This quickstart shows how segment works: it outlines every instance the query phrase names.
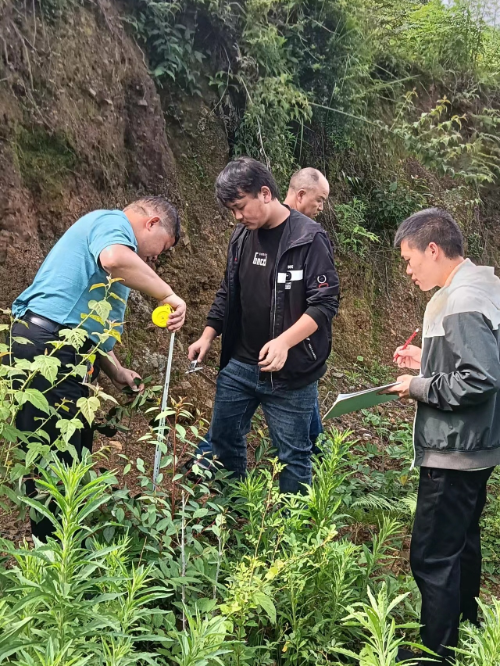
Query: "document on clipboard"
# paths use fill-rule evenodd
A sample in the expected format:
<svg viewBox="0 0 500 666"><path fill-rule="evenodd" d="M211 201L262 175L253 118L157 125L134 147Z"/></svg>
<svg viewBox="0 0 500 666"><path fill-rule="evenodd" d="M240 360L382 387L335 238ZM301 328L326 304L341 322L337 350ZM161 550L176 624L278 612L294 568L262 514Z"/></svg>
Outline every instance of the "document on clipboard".
<svg viewBox="0 0 500 666"><path fill-rule="evenodd" d="M399 384L399 381L385 385L349 394L339 394L333 405L324 417L326 419L337 417L349 413L373 407L380 404L398 399L399 397L397 393L383 393L388 389L393 387Z"/></svg>

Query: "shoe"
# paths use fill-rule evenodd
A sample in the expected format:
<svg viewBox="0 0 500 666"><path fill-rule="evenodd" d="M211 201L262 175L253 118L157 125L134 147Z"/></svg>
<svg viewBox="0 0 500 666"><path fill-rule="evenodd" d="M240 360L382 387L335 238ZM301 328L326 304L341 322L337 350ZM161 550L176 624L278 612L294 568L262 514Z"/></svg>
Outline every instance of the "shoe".
<svg viewBox="0 0 500 666"><path fill-rule="evenodd" d="M214 477L216 469L212 462L212 460L206 457L198 456L190 458L182 467L180 471L193 483L200 483ZM200 468L211 473L211 478L202 473L195 473L192 468L195 464Z"/></svg>
<svg viewBox="0 0 500 666"><path fill-rule="evenodd" d="M407 660L413 660L415 666L422 664L423 663L419 661L419 657L423 655L417 654L405 648L399 647L396 659L397 663L406 661Z"/></svg>

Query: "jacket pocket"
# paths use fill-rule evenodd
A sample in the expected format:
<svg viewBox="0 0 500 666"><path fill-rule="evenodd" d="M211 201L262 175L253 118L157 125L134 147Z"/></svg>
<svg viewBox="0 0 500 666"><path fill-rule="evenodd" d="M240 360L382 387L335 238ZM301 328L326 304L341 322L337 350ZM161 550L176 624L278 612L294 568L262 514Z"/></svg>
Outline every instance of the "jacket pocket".
<svg viewBox="0 0 500 666"><path fill-rule="evenodd" d="M312 345L310 338L306 338L303 342L304 345L306 350L307 356L311 359L309 360L315 361L317 360L317 356Z"/></svg>

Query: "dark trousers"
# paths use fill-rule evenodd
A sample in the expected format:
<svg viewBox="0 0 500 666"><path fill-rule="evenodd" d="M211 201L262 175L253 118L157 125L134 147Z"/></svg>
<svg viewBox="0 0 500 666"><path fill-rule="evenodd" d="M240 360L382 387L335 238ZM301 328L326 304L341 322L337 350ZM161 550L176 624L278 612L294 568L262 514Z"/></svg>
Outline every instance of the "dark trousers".
<svg viewBox="0 0 500 666"><path fill-rule="evenodd" d="M421 629L422 643L440 656L444 663L455 654L450 648L457 646L460 618L476 623L478 610L476 599L480 592L481 566L481 550L479 522L486 500L486 486L493 469L466 471L440 469L421 467L416 514L413 529L410 555L411 569L422 596Z"/></svg>
<svg viewBox="0 0 500 666"><path fill-rule="evenodd" d="M60 431L55 427L59 418L70 419L74 417L78 410L76 403L79 398L88 396L88 388L82 385L82 379L78 377L68 377L59 383L59 379L70 371L69 364L77 365L81 359L73 347L67 346L53 354L62 362L57 380L58 386L52 386L40 373L35 376L29 387L43 392L50 405L57 407L65 400L65 409L59 409L59 417L53 416L42 426L52 444L59 437ZM30 322L27 328L24 324L15 323L12 330L12 337L24 337L31 341L31 344L12 343L12 358L33 360L35 356L43 355L46 349L48 354L54 349L48 342L59 339L57 333L50 333ZM16 418L16 427L28 435L35 432L47 418L46 414L36 408L30 403L26 403L19 411ZM93 431L83 417L79 417L84 424L83 428L75 432L70 441L80 458L84 448L92 450ZM31 521L32 534L44 542L53 532L53 525L47 518L38 517ZM34 478L26 478L25 482L27 495L33 497L37 495ZM71 463L72 457L67 451L59 454L62 460ZM47 443L46 439L32 440Z"/></svg>

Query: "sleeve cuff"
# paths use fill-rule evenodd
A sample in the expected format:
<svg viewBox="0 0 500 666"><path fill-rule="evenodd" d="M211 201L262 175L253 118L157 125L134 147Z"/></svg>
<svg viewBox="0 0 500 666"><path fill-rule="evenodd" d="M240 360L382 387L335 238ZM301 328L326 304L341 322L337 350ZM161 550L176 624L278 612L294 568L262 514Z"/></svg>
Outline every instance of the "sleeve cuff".
<svg viewBox="0 0 500 666"><path fill-rule="evenodd" d="M223 322L221 320L215 319L207 318L206 322L206 326L209 326L213 328L217 333L217 335L221 335L223 326Z"/></svg>
<svg viewBox="0 0 500 666"><path fill-rule="evenodd" d="M421 402L428 403L428 397L432 378L414 377L410 382L409 389L409 393L410 397L416 400Z"/></svg>
<svg viewBox="0 0 500 666"><path fill-rule="evenodd" d="M327 322L327 318L323 310L315 306L311 306L306 309L305 313L313 319L318 326L318 328L325 325Z"/></svg>

